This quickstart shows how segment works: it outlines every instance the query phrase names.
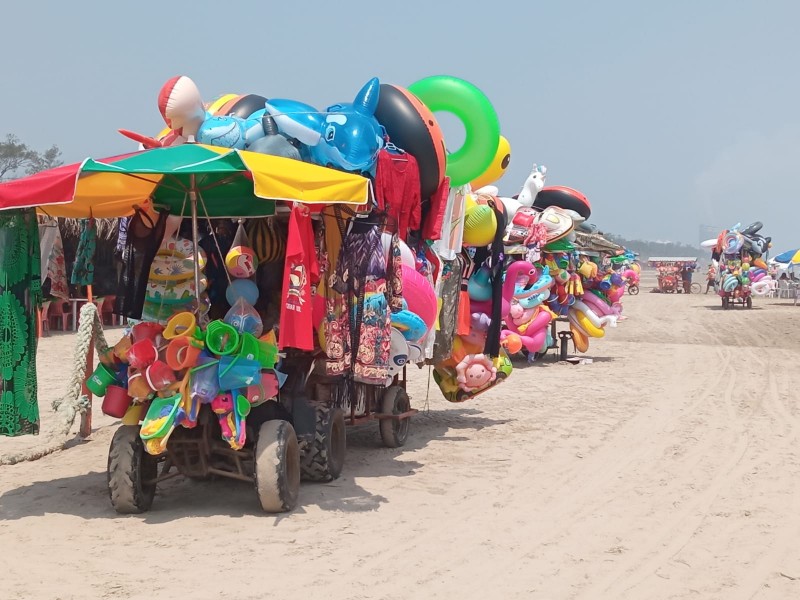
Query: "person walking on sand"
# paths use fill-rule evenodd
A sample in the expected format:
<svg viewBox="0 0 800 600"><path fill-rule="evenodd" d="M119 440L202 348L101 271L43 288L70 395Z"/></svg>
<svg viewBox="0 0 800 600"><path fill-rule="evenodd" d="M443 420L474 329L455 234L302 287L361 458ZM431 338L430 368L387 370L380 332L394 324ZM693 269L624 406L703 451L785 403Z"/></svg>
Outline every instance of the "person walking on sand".
<svg viewBox="0 0 800 600"><path fill-rule="evenodd" d="M715 292L717 291L716 286L716 270L712 262L709 266L707 273L707 285L705 293L707 294L710 288L713 288Z"/></svg>

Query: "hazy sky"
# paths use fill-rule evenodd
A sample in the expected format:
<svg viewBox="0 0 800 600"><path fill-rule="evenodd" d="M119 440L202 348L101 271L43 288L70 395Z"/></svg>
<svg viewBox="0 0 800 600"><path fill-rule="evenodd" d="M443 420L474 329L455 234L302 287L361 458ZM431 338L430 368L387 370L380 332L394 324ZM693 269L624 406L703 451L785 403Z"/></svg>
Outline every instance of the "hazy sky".
<svg viewBox="0 0 800 600"><path fill-rule="evenodd" d="M294 98L321 107L350 99L371 76L404 86L430 74L461 76L479 86L492 100L512 149L512 165L500 184L503 195L517 194L534 161L548 166L548 183L573 186L585 193L593 204L593 223L626 236L697 243L701 223L721 228L761 219L765 234L774 236L776 251L799 246L797 195L800 152L800 73L800 3L792 0L553 1L460 2L433 0L310 2L214 2L173 0L126 2L46 1L4 2L0 40L3 56L0 133L14 133L38 150L57 143L68 163L136 148L115 131L120 127L155 135L163 125L155 100L163 82L177 73L192 76L207 101L225 92ZM462 135L450 119L444 119L445 131L456 142Z"/></svg>

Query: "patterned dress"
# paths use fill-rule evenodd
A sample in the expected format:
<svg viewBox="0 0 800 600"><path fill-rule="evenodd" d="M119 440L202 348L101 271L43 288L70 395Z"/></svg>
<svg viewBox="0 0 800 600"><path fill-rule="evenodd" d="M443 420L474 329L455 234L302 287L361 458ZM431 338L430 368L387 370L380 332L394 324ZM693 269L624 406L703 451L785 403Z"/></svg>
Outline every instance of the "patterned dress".
<svg viewBox="0 0 800 600"><path fill-rule="evenodd" d="M329 274L329 289L335 293L328 294L325 328L328 375L352 375L354 381L382 386L387 379L391 340L391 312L402 310L402 264L397 237L393 235L388 266L384 255L380 226L356 222L344 238L334 273Z"/></svg>
<svg viewBox="0 0 800 600"><path fill-rule="evenodd" d="M37 345L37 311L42 303L40 249L37 219L34 208L0 212L0 435L11 436L39 433L39 415L37 399L36 351Z"/></svg>

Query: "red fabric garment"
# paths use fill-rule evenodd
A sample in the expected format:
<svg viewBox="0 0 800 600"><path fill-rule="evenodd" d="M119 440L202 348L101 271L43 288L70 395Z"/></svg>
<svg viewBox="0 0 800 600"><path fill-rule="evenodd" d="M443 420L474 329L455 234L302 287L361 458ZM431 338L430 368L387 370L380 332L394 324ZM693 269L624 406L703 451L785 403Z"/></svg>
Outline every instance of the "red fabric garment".
<svg viewBox="0 0 800 600"><path fill-rule="evenodd" d="M450 191L450 181L449 177L445 177L437 190L430 198L430 207L425 219L422 232L422 238L426 240L435 241L440 239Z"/></svg>
<svg viewBox="0 0 800 600"><path fill-rule="evenodd" d="M394 232L395 226L399 238L406 241L409 231L417 231L421 225L421 200L420 181L418 164L414 156L407 153L399 154L393 154L384 149L378 155L375 183L375 191L378 207L390 216L387 231Z"/></svg>
<svg viewBox="0 0 800 600"><path fill-rule="evenodd" d="M319 267L314 243L315 241L309 208L298 204L292 210L289 222L286 252L280 322L279 349L290 347L310 351L314 349L312 309L312 285L316 286L319 280Z"/></svg>

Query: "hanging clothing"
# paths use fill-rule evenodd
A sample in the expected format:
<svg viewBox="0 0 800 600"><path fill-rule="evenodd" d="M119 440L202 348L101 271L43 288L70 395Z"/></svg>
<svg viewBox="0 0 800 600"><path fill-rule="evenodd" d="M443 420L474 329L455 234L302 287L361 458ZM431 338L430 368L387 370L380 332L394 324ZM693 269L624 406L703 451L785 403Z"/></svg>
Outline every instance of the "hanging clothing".
<svg viewBox="0 0 800 600"><path fill-rule="evenodd" d="M69 288L66 268L66 264L62 239L59 228L55 228L56 233L51 252L48 260L44 280L50 279L50 296L61 298L64 300L69 300Z"/></svg>
<svg viewBox="0 0 800 600"><path fill-rule="evenodd" d="M118 238L117 243L115 248L115 252L121 255L124 251L127 241L127 237L128 225L131 217L123 217L118 220Z"/></svg>
<svg viewBox="0 0 800 600"><path fill-rule="evenodd" d="M389 218L386 229L391 233L396 232L401 240L406 241L409 232L419 230L421 225L421 205L419 168L415 157L407 153L396 155L383 148L378 155L375 182L375 195L378 208L386 213Z"/></svg>
<svg viewBox="0 0 800 600"><path fill-rule="evenodd" d="M41 267L40 271L43 275L47 273L47 266L53 247L58 229L58 220L46 217L40 217L38 227L40 243L40 251ZM44 281L46 277L41 278Z"/></svg>
<svg viewBox="0 0 800 600"><path fill-rule="evenodd" d="M297 204L292 209L286 246L283 287L283 302L281 306L279 337L279 349L290 347L310 351L314 349L311 287L316 286L319 281L319 267L316 254L314 233L309 208Z"/></svg>
<svg viewBox="0 0 800 600"><path fill-rule="evenodd" d="M160 212L155 221L145 212L137 208L135 214L128 223L126 243L122 258L123 264L117 287L118 293L115 301L114 312L119 315L134 319L141 319L144 306L148 280L151 266L163 240L168 212Z"/></svg>
<svg viewBox="0 0 800 600"><path fill-rule="evenodd" d="M42 304L41 283L41 267L39 235L35 208L0 212L0 332L2 336L2 350L0 354L0 435L11 436L39 433L39 415L37 397L36 355L38 310Z"/></svg>
<svg viewBox="0 0 800 600"><path fill-rule="evenodd" d="M81 231L72 272L71 279L72 284L81 286L93 284L94 276L94 258L97 242L95 220L91 218L81 220Z"/></svg>
<svg viewBox="0 0 800 600"><path fill-rule="evenodd" d="M442 300L442 306L439 315L439 328L436 332L432 358L436 364L448 359L452 352L453 341L455 337L459 311L459 302L461 286L461 263L456 259L455 261L447 261L443 263L440 281L440 296Z"/></svg>
<svg viewBox="0 0 800 600"><path fill-rule="evenodd" d="M225 314L230 307L227 302L226 291L229 284L229 280L225 265L224 258L232 246L234 235L234 230L231 221L223 219L215 222L208 222L209 231L200 240L199 245L206 253L207 261L204 273L208 281L207 294L211 305L215 307L215 312L221 312ZM214 228L213 236L209 229Z"/></svg>
<svg viewBox="0 0 800 600"><path fill-rule="evenodd" d="M335 271L330 275L329 288L337 294L329 294L325 327L327 362L327 374L332 375L351 375L354 381L383 386L387 378L391 345L391 313L402 309L402 262L397 235L392 236L388 267L381 238L382 227L374 223L364 222L356 219L344 238Z"/></svg>
<svg viewBox="0 0 800 600"><path fill-rule="evenodd" d="M448 206L448 200L450 193L450 177L445 177L436 191L429 200L428 209L423 220L422 238L431 241L436 241L441 239L445 217Z"/></svg>
<svg viewBox="0 0 800 600"><path fill-rule="evenodd" d="M456 324L456 334L460 336L465 336L469 335L471 328L471 310L470 299L468 289L469 280L475 271L476 267L475 263L466 251L462 251L457 257L456 264L460 265L460 285Z"/></svg>
<svg viewBox="0 0 800 600"><path fill-rule="evenodd" d="M434 250L445 260L454 260L461 250L463 236L466 186L449 189L444 217L441 226L441 237L433 243Z"/></svg>

